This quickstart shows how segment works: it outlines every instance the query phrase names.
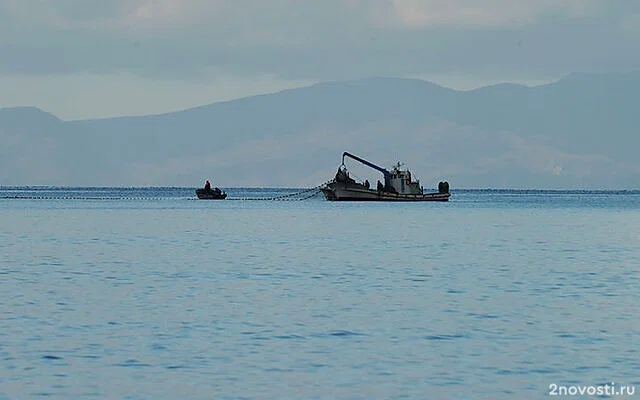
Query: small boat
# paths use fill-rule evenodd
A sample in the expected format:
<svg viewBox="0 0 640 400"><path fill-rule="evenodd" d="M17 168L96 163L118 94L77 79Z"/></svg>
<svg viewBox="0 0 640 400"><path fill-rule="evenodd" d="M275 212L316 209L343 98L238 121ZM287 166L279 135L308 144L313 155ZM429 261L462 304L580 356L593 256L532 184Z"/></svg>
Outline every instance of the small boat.
<svg viewBox="0 0 640 400"><path fill-rule="evenodd" d="M334 179L320 188L327 200L334 201L448 201L450 196L448 182L444 181L439 183L437 192L425 193L418 180L412 180L411 173L408 169L401 169L400 162L390 171L345 151L342 156L342 163L339 168ZM375 189L369 188L369 182L358 183L350 177L344 162L345 156L353 159L382 173L384 178L384 184L379 180Z"/></svg>
<svg viewBox="0 0 640 400"><path fill-rule="evenodd" d="M209 189L199 188L201 189L196 189L196 194L198 198L198 199L217 200L221 200L226 198L227 194L223 191L222 192L219 188Z"/></svg>

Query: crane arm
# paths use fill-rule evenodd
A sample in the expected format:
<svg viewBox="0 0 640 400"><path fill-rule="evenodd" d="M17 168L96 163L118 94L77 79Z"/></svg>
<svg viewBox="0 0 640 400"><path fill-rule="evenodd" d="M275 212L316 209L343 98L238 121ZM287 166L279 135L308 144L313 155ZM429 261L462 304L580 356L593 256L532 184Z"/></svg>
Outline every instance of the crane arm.
<svg viewBox="0 0 640 400"><path fill-rule="evenodd" d="M349 157L363 164L381 172L384 176L385 182L385 186L390 186L390 180L391 176L390 172L386 169L376 165L366 160L345 151L342 157L342 163L344 166L344 160L345 156Z"/></svg>

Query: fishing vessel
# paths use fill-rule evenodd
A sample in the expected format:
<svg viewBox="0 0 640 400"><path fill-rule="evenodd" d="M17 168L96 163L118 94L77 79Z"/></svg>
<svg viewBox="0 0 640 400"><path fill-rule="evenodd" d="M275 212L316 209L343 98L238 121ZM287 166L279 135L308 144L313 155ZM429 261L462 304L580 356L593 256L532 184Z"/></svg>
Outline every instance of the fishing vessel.
<svg viewBox="0 0 640 400"><path fill-rule="evenodd" d="M221 200L226 198L227 196L226 192L222 191L218 188L211 189L211 188L205 189L207 188L196 189L196 194L198 199L215 200Z"/></svg>
<svg viewBox="0 0 640 400"><path fill-rule="evenodd" d="M449 185L446 181L439 182L438 192L425 193L418 179L413 181L410 170L401 168L399 161L390 171L348 152L344 152L342 156L342 162L338 169L335 178L320 188L326 199L332 201L448 201L450 196ZM360 183L351 178L345 164L345 156L383 173L384 183L378 180L376 188L371 188L368 181Z"/></svg>

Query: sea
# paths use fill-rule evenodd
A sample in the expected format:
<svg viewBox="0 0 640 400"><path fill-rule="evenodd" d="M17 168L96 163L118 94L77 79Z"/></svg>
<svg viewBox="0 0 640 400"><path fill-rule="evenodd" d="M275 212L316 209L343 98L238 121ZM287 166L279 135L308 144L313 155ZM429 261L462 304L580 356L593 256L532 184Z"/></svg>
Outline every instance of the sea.
<svg viewBox="0 0 640 400"><path fill-rule="evenodd" d="M197 200L193 188L118 188L0 187L0 399L541 399L564 395L582 398L631 398L640 394L640 191L453 190L450 202L441 203L328 202L319 193L292 188L229 188L227 200Z"/></svg>

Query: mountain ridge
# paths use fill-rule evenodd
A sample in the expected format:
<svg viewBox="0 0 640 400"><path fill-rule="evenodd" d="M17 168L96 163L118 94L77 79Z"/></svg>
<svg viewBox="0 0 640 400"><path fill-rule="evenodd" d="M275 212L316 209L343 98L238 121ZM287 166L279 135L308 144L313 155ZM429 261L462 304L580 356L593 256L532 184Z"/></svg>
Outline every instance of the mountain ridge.
<svg viewBox="0 0 640 400"><path fill-rule="evenodd" d="M376 77L347 81L321 82L310 86L215 103L162 114L63 121L48 112L31 107L0 109L0 154L3 158L0 184L180 186L194 184L214 175L221 186L313 186L333 175L339 155L346 149L383 166L401 159L411 164L414 173L422 176L425 185L447 179L453 187L536 188L636 188L640 182L640 167L635 152L640 140L635 133L640 120L634 106L640 92L640 72L614 74L573 74L550 84L531 86L503 83L465 91L451 89L420 79Z"/></svg>

